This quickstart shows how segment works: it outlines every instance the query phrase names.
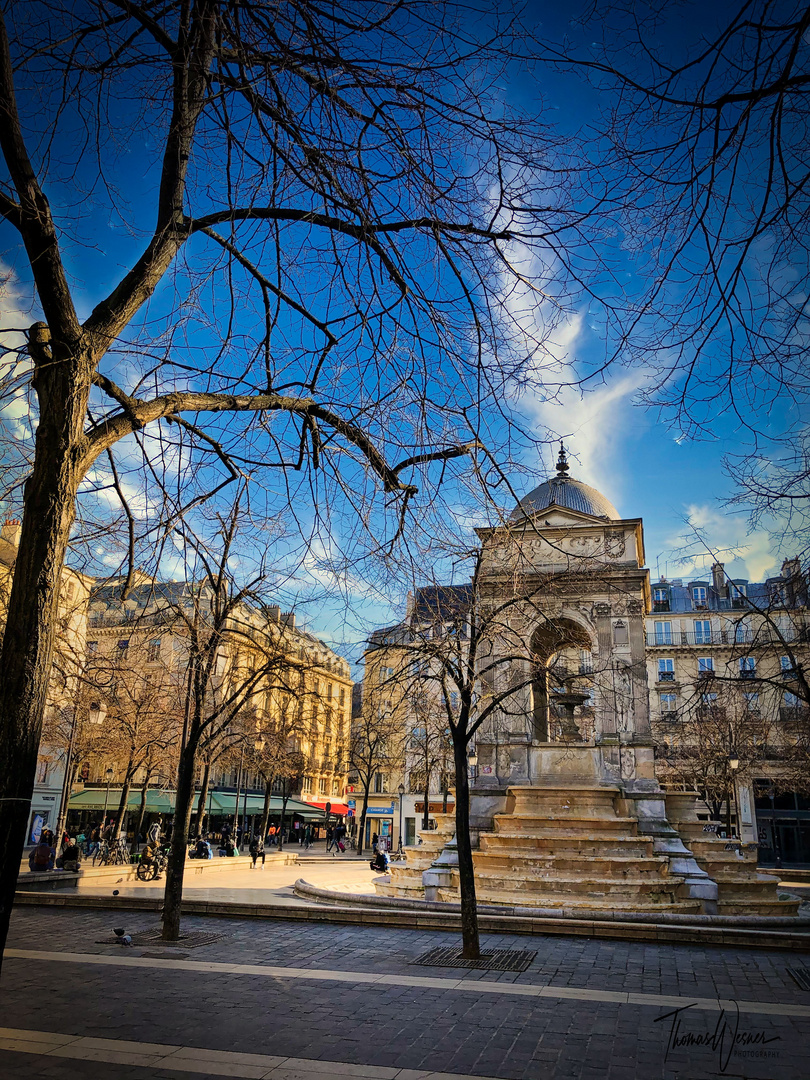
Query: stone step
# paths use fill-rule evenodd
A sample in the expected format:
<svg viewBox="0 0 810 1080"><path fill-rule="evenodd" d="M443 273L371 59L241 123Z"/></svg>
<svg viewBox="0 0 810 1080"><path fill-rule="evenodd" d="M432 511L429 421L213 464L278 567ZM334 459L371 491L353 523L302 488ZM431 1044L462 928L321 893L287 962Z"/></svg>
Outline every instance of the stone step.
<svg viewBox="0 0 810 1080"><path fill-rule="evenodd" d="M619 832L628 835L636 835L638 827L638 820L630 817L601 817L548 815L544 816L505 814L495 814L494 819L496 832L505 831L512 832L525 831L539 833L544 833L551 830L567 832L579 832L583 831L612 833Z"/></svg>
<svg viewBox="0 0 810 1080"><path fill-rule="evenodd" d="M700 902L696 900L653 901L649 897L639 898L635 901L587 896L571 896L528 894L519 894L509 891L483 888L476 891L478 903L497 904L522 907L557 909L565 908L585 912L610 912L618 910L625 912L670 912L688 914L700 913ZM450 890L440 889L439 894L440 899L457 900L457 894Z"/></svg>
<svg viewBox="0 0 810 1080"><path fill-rule="evenodd" d="M610 853L639 857L651 856L653 852L653 840L638 836L627 837L608 832L567 832L559 830L548 830L541 836L534 836L529 833L500 831L496 833L482 833L480 837L481 851L506 852L512 850L519 852L533 851L566 852L603 856Z"/></svg>
<svg viewBox="0 0 810 1080"><path fill-rule="evenodd" d="M478 851L472 854L476 873L481 872L521 873L538 877L570 873L620 878L628 875L658 879L667 875L669 871L669 859L664 856L588 855L565 853L545 853L512 851L503 853Z"/></svg>
<svg viewBox="0 0 810 1080"><path fill-rule="evenodd" d="M527 814L551 814L566 813L603 816L609 816L615 813L614 801L619 794L618 788L589 785L553 786L539 786L513 787L508 789L509 807L510 812L520 815Z"/></svg>
<svg viewBox="0 0 810 1080"><path fill-rule="evenodd" d="M751 899L725 899L718 897L718 915L762 915L786 917L794 917L798 912L800 900L780 900L776 898L767 900L759 898Z"/></svg>
<svg viewBox="0 0 810 1080"><path fill-rule="evenodd" d="M507 878L503 874L476 873L477 890L482 898L491 891L509 892L516 896L537 895L557 898L557 903L568 903L574 896L610 900L621 906L622 901L643 898L652 903L665 902L675 902L684 880L682 876L676 875L655 879L644 877L599 877L595 875L557 875L553 878L513 877ZM452 880L456 883L455 873Z"/></svg>

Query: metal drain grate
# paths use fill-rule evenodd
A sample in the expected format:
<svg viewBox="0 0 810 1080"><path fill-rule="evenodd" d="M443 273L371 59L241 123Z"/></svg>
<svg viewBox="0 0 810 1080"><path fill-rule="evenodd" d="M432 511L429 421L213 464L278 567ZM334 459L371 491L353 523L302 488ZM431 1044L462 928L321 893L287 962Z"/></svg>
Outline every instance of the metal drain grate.
<svg viewBox="0 0 810 1080"><path fill-rule="evenodd" d="M810 992L810 969L806 967L788 967L787 970L801 990Z"/></svg>
<svg viewBox="0 0 810 1080"><path fill-rule="evenodd" d="M450 947L433 948L409 963L413 965L458 968L481 970L523 972L528 968L536 955L536 951L506 950L496 950L482 952L479 959L465 959L458 948Z"/></svg>
<svg viewBox="0 0 810 1080"><path fill-rule="evenodd" d="M211 944L223 939L227 935L210 933L202 931L192 931L181 935L177 941L165 941L161 938L162 928L133 932L131 936L133 946L141 946L192 949ZM106 945L119 943L117 937L112 936L98 941L97 943Z"/></svg>

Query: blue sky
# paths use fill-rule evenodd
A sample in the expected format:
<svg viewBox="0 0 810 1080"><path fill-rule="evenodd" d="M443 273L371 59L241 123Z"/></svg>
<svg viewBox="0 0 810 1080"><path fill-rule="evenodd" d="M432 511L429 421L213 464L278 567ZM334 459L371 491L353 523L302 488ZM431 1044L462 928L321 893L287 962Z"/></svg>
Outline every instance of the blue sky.
<svg viewBox="0 0 810 1080"><path fill-rule="evenodd" d="M721 465L724 455L747 450L738 422L719 401L697 440L638 404L647 376L643 366L613 368L604 382L584 394L568 388L552 403L530 390L511 404L531 429L550 436L543 459L529 447L517 448L517 464L527 470L514 481L520 495L552 472L557 448L549 444L551 436L565 436L572 462L571 474L603 491L626 517L643 517L649 567L674 578L696 575L705 559L698 556L692 525L700 530L709 546L720 553L732 577L758 579L777 571L784 552L773 551L764 531L748 534L744 517L722 506L733 491ZM134 231L107 205L104 192L93 185L92 170L81 169L64 184L53 183L48 191L55 212L82 236L84 243L66 247L81 316L88 314L139 251L152 222L147 214ZM316 547L302 569L310 575L312 602L301 609L310 627L344 648L361 641L368 626L395 620L402 615L403 589L383 590L346 575L337 575L340 596L325 602L321 589L336 581L326 547ZM572 76L543 70L534 82L516 68L503 83L502 95L527 109L538 109L565 132L579 130L596 121L599 94ZM148 201L157 177L148 157L157 148L147 116L136 122L120 105L120 143L114 147L114 174L122 184L135 182L129 192L136 208L141 197ZM598 307L580 303L556 330L550 353L558 362L575 364L580 373L600 364L605 351L604 327ZM0 259L7 271L0 330L19 327L31 321L32 293L12 231L0 232ZM568 39L587 54L595 29L571 21L582 4L529 4L543 39ZM668 45L679 45L710 29L709 19L716 18L723 5L706 10L688 3L668 26ZM192 349L215 340L222 326L207 319L206 296L202 294L185 342ZM630 294L641 285L632 254L617 240L609 255ZM23 429L28 412L24 396L17 396L0 410L6 423ZM787 402L776 402L761 422L780 432L789 418ZM528 331L544 320L543 307L518 296ZM67 161L78 144L68 112L58 148ZM148 316L159 330L173 307L158 293ZM131 490L138 512L146 517L149 507L133 476ZM111 356L106 367L127 384L126 362ZM183 568L177 553L163 561L163 573L175 577ZM237 334L252 328L256 313L246 307ZM172 476L181 472L182 460L165 461ZM116 562L111 552L98 551L99 560L109 566ZM290 325L285 347L296 345L296 330ZM315 270L308 289L316 296L320 284ZM18 345L20 337L6 332L6 346ZM554 278L553 264L538 269ZM722 362L723 341L719 342L716 362ZM121 447L125 465L132 448ZM294 590L287 586L287 597L292 603ZM693 18L701 10L704 24ZM101 466L97 477L107 478Z"/></svg>

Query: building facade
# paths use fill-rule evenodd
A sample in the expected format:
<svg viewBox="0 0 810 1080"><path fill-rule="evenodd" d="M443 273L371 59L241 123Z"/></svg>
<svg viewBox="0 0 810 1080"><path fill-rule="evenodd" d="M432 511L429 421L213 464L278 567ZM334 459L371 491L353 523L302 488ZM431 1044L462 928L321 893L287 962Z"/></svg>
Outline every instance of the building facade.
<svg viewBox="0 0 810 1080"><path fill-rule="evenodd" d="M652 586L652 610L646 618L647 665L660 778L670 785L694 786L706 795L706 818L710 812L744 841L759 844L761 862L810 863L810 792L802 781L807 774L808 712L807 677L810 670L810 627L807 608L807 581L796 559L784 561L779 575L758 583L728 578L722 564L715 563L709 577L687 581L661 579Z"/></svg>

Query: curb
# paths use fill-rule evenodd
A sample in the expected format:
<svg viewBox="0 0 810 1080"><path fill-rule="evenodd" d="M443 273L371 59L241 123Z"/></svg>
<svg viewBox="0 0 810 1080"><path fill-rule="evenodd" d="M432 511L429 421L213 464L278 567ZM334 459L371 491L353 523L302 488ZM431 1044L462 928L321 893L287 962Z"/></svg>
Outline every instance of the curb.
<svg viewBox="0 0 810 1080"><path fill-rule="evenodd" d="M536 936L564 936L614 939L652 943L789 950L802 953L810 953L810 933L792 933L775 930L735 929L697 925L685 926L564 918L522 917L503 915L479 914L479 928L484 933L521 934ZM246 904L183 900L182 914L224 917L326 923L341 925L385 926L395 928L460 932L460 916L454 912L394 910L313 904L309 906ZM29 893L17 894L15 904L21 906L65 907L97 910L161 912L162 899L130 897L113 898L47 893Z"/></svg>

